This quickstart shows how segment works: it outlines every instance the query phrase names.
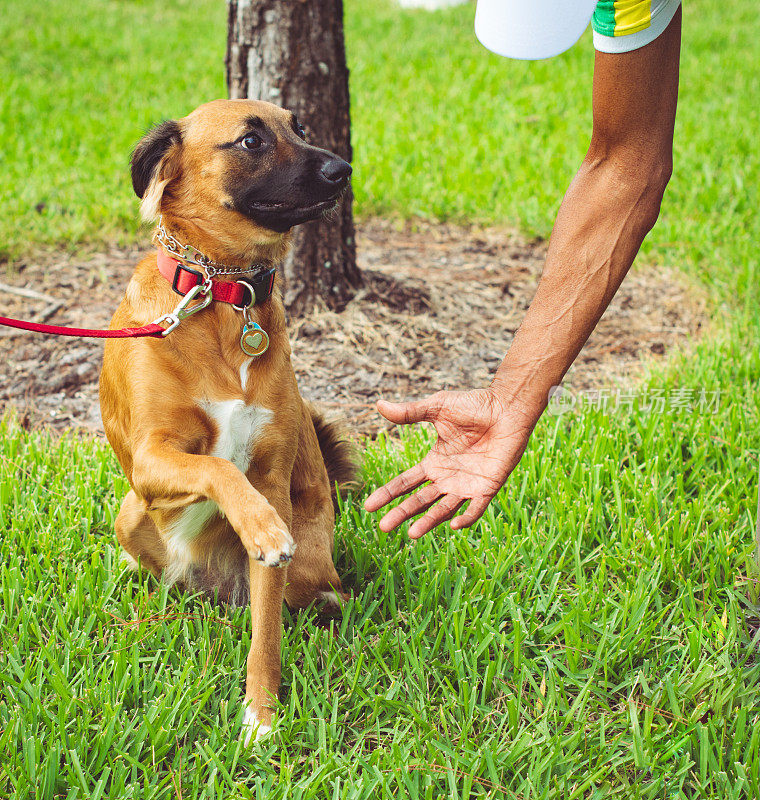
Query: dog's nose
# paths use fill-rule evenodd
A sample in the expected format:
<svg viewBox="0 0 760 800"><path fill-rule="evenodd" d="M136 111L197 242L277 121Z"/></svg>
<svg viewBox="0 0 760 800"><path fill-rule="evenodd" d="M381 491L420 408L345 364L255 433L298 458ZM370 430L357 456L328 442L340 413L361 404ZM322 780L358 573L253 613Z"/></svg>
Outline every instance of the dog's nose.
<svg viewBox="0 0 760 800"><path fill-rule="evenodd" d="M323 164L320 170L321 176L328 182L336 184L347 181L352 172L352 168L348 162L336 157L330 159Z"/></svg>

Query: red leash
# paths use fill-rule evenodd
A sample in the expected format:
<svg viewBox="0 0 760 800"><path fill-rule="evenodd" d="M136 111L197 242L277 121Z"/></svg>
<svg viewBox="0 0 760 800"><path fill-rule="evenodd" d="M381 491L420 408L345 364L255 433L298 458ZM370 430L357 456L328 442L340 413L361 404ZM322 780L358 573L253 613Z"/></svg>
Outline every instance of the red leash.
<svg viewBox="0 0 760 800"><path fill-rule="evenodd" d="M59 335L81 337L112 338L122 338L148 336L163 336L166 330L155 322L141 327L117 329L87 329L50 325L0 317L0 325L34 332Z"/></svg>

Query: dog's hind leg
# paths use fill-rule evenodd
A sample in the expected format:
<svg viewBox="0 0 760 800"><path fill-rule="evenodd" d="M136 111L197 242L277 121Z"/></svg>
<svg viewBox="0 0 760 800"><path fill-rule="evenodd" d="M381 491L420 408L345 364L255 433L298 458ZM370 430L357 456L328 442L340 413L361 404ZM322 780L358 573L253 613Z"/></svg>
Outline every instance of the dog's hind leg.
<svg viewBox="0 0 760 800"><path fill-rule="evenodd" d="M333 563L334 528L335 520L331 483L351 481L355 472L350 446L338 424L325 422L317 412L306 406L291 483L292 523L291 530L298 547L288 568L288 584L285 590L285 600L291 609L303 608L314 602L326 601L336 608L343 596L341 582Z"/></svg>
<svg viewBox="0 0 760 800"><path fill-rule="evenodd" d="M325 491L325 487L315 487L309 492L296 494L293 499L293 520L291 530L298 547L288 567L288 581L285 591L285 601L291 609L304 608L315 602L327 601L333 607L339 606L339 598L342 594L341 582L333 563L332 550L334 515L329 489Z"/></svg>
<svg viewBox="0 0 760 800"><path fill-rule="evenodd" d="M137 568L138 561L152 572L159 579L166 564L167 558L166 549L152 520L134 491L130 490L125 497L115 523L115 529L118 540L124 550L126 559L132 568Z"/></svg>

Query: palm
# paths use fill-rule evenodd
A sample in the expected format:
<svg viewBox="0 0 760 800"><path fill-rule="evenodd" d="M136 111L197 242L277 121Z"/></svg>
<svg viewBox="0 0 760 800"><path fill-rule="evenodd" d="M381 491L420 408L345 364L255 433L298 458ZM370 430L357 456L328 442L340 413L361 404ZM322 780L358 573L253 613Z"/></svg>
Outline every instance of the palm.
<svg viewBox="0 0 760 800"><path fill-rule="evenodd" d="M429 421L435 426L439 438L421 462L376 491L366 501L367 510L375 510L424 484L422 488L384 516L380 524L383 529L391 529L421 512L427 512L411 526L409 533L415 539L445 520L451 518L465 501L470 500L469 508L452 522L452 527L459 528L469 526L480 516L519 460L525 448L533 425L527 416L505 404L489 389L467 392L441 392L426 400L404 405L385 404L377 406L387 418L398 423Z"/></svg>
<svg viewBox="0 0 760 800"><path fill-rule="evenodd" d="M500 421L491 404L481 404L470 392L452 399L440 412L434 423L438 436L437 441L422 463L428 479L434 482L443 493L458 491L469 498L490 491L496 492L508 475L502 457L508 444L509 432Z"/></svg>

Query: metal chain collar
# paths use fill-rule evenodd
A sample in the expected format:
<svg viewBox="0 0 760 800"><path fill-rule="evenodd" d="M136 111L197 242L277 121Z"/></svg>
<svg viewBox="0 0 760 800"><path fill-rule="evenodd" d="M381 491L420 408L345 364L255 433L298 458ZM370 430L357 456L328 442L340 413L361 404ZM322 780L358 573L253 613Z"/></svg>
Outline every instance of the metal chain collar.
<svg viewBox="0 0 760 800"><path fill-rule="evenodd" d="M202 268L209 280L216 275L238 275L268 269L268 265L259 263L246 267L229 266L212 260L191 245L184 245L163 227L162 217L160 216L155 235L155 239L170 255L189 263Z"/></svg>

